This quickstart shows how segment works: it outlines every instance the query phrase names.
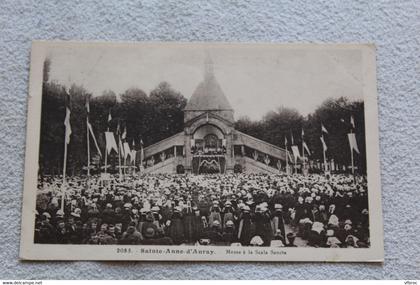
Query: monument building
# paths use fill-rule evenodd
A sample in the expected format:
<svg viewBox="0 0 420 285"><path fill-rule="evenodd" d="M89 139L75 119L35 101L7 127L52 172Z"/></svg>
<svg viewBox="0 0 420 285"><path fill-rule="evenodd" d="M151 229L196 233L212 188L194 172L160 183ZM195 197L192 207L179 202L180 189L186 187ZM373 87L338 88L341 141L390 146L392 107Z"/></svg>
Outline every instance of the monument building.
<svg viewBox="0 0 420 285"><path fill-rule="evenodd" d="M194 173L194 174L243 172L258 173L278 173L285 170L286 164L286 150L243 133L234 129L234 111L215 76L211 59L206 59L203 81L196 87L184 110L184 131L144 148L143 173Z"/></svg>

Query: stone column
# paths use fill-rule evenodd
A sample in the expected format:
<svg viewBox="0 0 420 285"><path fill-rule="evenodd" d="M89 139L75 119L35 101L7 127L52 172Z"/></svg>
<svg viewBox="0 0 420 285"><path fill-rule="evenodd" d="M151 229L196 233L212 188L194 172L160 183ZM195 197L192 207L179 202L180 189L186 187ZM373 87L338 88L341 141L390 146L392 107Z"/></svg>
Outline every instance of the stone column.
<svg viewBox="0 0 420 285"><path fill-rule="evenodd" d="M189 133L185 132L184 142L185 154L185 166L184 164L185 172L187 173L191 173L192 171L192 163L191 144L191 136Z"/></svg>
<svg viewBox="0 0 420 285"><path fill-rule="evenodd" d="M234 159L233 154L234 156L233 146L234 148L233 141L233 135L230 131L230 133L226 135L226 156L225 154L226 160L226 173L232 173L234 168Z"/></svg>

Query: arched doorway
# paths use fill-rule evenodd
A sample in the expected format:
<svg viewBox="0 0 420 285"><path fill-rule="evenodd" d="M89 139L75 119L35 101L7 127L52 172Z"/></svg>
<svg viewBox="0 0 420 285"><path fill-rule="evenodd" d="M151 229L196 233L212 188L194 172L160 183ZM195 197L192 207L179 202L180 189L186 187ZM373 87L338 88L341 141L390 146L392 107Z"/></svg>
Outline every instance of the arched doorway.
<svg viewBox="0 0 420 285"><path fill-rule="evenodd" d="M225 135L220 128L212 124L207 124L202 125L196 129L192 136L191 146L192 158L192 167L193 173L200 174L225 173L226 160L225 156L226 152L226 144Z"/></svg>
<svg viewBox="0 0 420 285"><path fill-rule="evenodd" d="M196 130L192 136L192 141L191 145L192 153L195 155L223 155L226 151L226 142L224 133L216 126L209 124L205 124L200 127L196 129Z"/></svg>

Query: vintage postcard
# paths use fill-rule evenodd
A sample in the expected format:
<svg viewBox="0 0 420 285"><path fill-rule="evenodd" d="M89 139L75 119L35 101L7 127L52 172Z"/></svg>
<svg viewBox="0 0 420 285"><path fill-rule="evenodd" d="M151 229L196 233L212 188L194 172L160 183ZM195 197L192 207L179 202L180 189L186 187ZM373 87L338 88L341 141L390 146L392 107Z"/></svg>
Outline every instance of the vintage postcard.
<svg viewBox="0 0 420 285"><path fill-rule="evenodd" d="M202 43L123 43L36 41L32 45L29 89L24 192L20 258L30 260L177 260L210 261L347 261L382 262L384 254L381 203L375 51L374 45Z"/></svg>

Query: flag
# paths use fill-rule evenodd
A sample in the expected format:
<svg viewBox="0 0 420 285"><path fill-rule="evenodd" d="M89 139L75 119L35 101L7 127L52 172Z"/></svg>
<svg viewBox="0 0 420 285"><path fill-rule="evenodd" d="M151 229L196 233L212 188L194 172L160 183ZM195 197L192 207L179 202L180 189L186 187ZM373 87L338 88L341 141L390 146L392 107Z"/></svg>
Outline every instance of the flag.
<svg viewBox="0 0 420 285"><path fill-rule="evenodd" d="M135 149L133 149L131 150L130 159L133 164L135 163L136 156L136 152L137 153Z"/></svg>
<svg viewBox="0 0 420 285"><path fill-rule="evenodd" d="M117 136L119 136L121 134L120 129L120 123L118 119L118 122L116 132Z"/></svg>
<svg viewBox="0 0 420 285"><path fill-rule="evenodd" d="M108 120L108 124L112 119L111 112L109 110Z"/></svg>
<svg viewBox="0 0 420 285"><path fill-rule="evenodd" d="M127 133L126 127L125 127L123 132L122 135L121 139L124 140L126 139Z"/></svg>
<svg viewBox="0 0 420 285"><path fill-rule="evenodd" d="M291 139L291 145L295 145L294 144L293 134L292 131L290 131Z"/></svg>
<svg viewBox="0 0 420 285"><path fill-rule="evenodd" d="M304 131L302 127L302 133L301 134L303 139L304 135Z"/></svg>
<svg viewBox="0 0 420 285"><path fill-rule="evenodd" d="M143 144L144 146L143 141L144 140L140 139L140 149L141 153L140 151L141 162L143 161L144 157L144 151Z"/></svg>
<svg viewBox="0 0 420 285"><path fill-rule="evenodd" d="M352 125L353 129L355 129L355 125L354 118L352 115L350 118L350 124Z"/></svg>
<svg viewBox="0 0 420 285"><path fill-rule="evenodd" d="M100 156L101 158L102 156L102 155L99 147L95 136L91 125L89 121L88 122L88 127L91 135L93 139L98 152Z"/></svg>
<svg viewBox="0 0 420 285"><path fill-rule="evenodd" d="M291 155L289 151L287 151L287 154L290 161L292 161L292 159Z"/></svg>
<svg viewBox="0 0 420 285"><path fill-rule="evenodd" d="M291 146L292 151L294 156L294 160L296 163L298 157L299 158L301 157L299 151L298 147L296 146Z"/></svg>
<svg viewBox="0 0 420 285"><path fill-rule="evenodd" d="M320 139L322 143L324 153L327 149L327 146L324 140L323 136L321 136Z"/></svg>
<svg viewBox="0 0 420 285"><path fill-rule="evenodd" d="M86 96L86 101L85 105L87 113L88 115L90 112L89 98L90 97Z"/></svg>
<svg viewBox="0 0 420 285"><path fill-rule="evenodd" d="M348 136L350 148L352 151L353 149L358 153L360 153L358 148L356 139L355 134L356 133L348 133Z"/></svg>
<svg viewBox="0 0 420 285"><path fill-rule="evenodd" d="M327 134L328 134L328 131L327 130L321 122L321 131Z"/></svg>
<svg viewBox="0 0 420 285"><path fill-rule="evenodd" d="M132 147L130 158L132 163L134 164L135 162L136 157L135 142L133 138Z"/></svg>
<svg viewBox="0 0 420 285"><path fill-rule="evenodd" d="M106 150L108 153L109 154L112 150L113 148L118 154L118 149L117 145L113 132L105 132L106 146Z"/></svg>
<svg viewBox="0 0 420 285"><path fill-rule="evenodd" d="M287 146L287 142L288 144L287 137L285 136L284 144L286 148Z"/></svg>
<svg viewBox="0 0 420 285"><path fill-rule="evenodd" d="M131 156L131 151L128 143L126 142L123 143L124 151L124 157L126 160L128 156Z"/></svg>
<svg viewBox="0 0 420 285"><path fill-rule="evenodd" d="M71 133L72 133L70 121L70 116L71 112L70 107L70 95L68 94L66 94L65 102L66 108L66 114L64 122L65 128L65 143L68 144L69 144L70 140Z"/></svg>
<svg viewBox="0 0 420 285"><path fill-rule="evenodd" d="M119 152L122 157L125 157L124 150L124 148L121 140L119 140Z"/></svg>
<svg viewBox="0 0 420 285"><path fill-rule="evenodd" d="M311 153L306 143L307 142L303 142L303 146L304 150L306 150L309 156L310 154L311 156Z"/></svg>

